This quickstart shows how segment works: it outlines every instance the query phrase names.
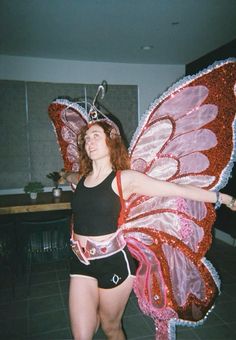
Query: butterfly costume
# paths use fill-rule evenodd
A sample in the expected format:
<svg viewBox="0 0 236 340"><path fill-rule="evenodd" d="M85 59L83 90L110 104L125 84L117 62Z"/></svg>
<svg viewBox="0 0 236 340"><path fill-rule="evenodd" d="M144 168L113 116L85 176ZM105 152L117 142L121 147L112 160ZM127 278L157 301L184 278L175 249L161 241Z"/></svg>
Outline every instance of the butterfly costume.
<svg viewBox="0 0 236 340"><path fill-rule="evenodd" d="M215 300L220 291L220 280L212 264L204 257L212 242L211 230L215 219L215 209L211 203L198 202L177 197L163 197L159 196L151 197L133 194L126 201L122 200L122 208L118 226L124 233L129 250L139 263L134 284L134 291L138 299L140 309L154 320L156 328L156 339L162 340L175 339L175 325L197 326L203 322L214 305ZM157 179L182 184L188 184L214 191L218 191L226 185L235 161L236 139L236 60L231 58L223 61L217 62L193 76L188 76L179 81L152 103L141 119L130 145L131 169L144 173ZM49 105L49 114L55 129L64 163L65 170L79 171L77 143L77 137L82 126L88 124L88 115L84 108L77 103L64 99L57 99Z"/></svg>

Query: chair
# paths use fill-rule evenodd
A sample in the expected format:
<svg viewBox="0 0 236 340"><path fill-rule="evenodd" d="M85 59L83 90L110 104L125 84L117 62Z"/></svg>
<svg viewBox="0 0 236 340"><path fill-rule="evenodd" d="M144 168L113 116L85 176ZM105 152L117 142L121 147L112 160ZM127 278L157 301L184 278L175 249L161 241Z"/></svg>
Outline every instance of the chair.
<svg viewBox="0 0 236 340"><path fill-rule="evenodd" d="M26 221L22 222L22 233L21 233L24 252L24 260L26 263L27 281L28 293L30 292L31 281L32 263L46 263L58 261L62 259L67 259L69 255L70 219L67 215L66 217L57 219L42 221Z"/></svg>
<svg viewBox="0 0 236 340"><path fill-rule="evenodd" d="M0 221L0 279L1 287L5 288L5 287L9 288L9 282L11 287L13 296L15 296L15 288L18 262L17 251L17 246L15 230L15 225L14 221ZM6 284L4 287L4 282Z"/></svg>

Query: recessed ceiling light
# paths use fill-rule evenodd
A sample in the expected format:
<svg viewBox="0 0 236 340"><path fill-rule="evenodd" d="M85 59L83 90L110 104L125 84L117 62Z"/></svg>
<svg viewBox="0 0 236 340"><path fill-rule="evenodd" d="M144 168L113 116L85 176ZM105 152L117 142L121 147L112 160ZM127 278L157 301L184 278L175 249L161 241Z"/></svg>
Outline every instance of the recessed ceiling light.
<svg viewBox="0 0 236 340"><path fill-rule="evenodd" d="M148 51L149 50L153 49L153 46L151 45L144 45L146 46L141 46L141 49L144 50Z"/></svg>

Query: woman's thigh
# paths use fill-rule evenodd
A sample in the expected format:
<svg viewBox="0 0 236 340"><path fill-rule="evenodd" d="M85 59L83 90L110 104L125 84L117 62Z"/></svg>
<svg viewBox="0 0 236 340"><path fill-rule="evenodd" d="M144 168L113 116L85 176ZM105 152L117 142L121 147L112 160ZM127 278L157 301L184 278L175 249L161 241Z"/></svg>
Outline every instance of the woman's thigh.
<svg viewBox="0 0 236 340"><path fill-rule="evenodd" d="M119 323L121 319L126 305L132 290L134 277L130 275L123 283L118 286L114 288L109 289L105 289L99 288L99 313L102 323L116 322Z"/></svg>
<svg viewBox="0 0 236 340"><path fill-rule="evenodd" d="M75 338L86 339L92 339L93 334L96 330L98 322L98 313L97 315L99 301L99 297L97 284L97 280L91 277L75 276L70 278L69 301L69 306L71 325L73 334Z"/></svg>

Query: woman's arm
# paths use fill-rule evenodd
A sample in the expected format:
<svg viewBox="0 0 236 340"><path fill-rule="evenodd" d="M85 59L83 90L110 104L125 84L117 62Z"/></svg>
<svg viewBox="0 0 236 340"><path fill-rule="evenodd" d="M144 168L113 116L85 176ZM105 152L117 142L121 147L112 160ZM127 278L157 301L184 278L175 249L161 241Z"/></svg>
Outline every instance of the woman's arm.
<svg viewBox="0 0 236 340"><path fill-rule="evenodd" d="M214 203L218 202L226 205L233 210L236 210L236 202L232 196L226 194L220 193L219 196L216 192L203 189L190 185L179 184L163 181L157 180L139 172L132 170L123 170L122 173L122 184L124 195L126 198L133 193L150 196L160 196L164 197L173 196L178 196L184 198L198 201Z"/></svg>

